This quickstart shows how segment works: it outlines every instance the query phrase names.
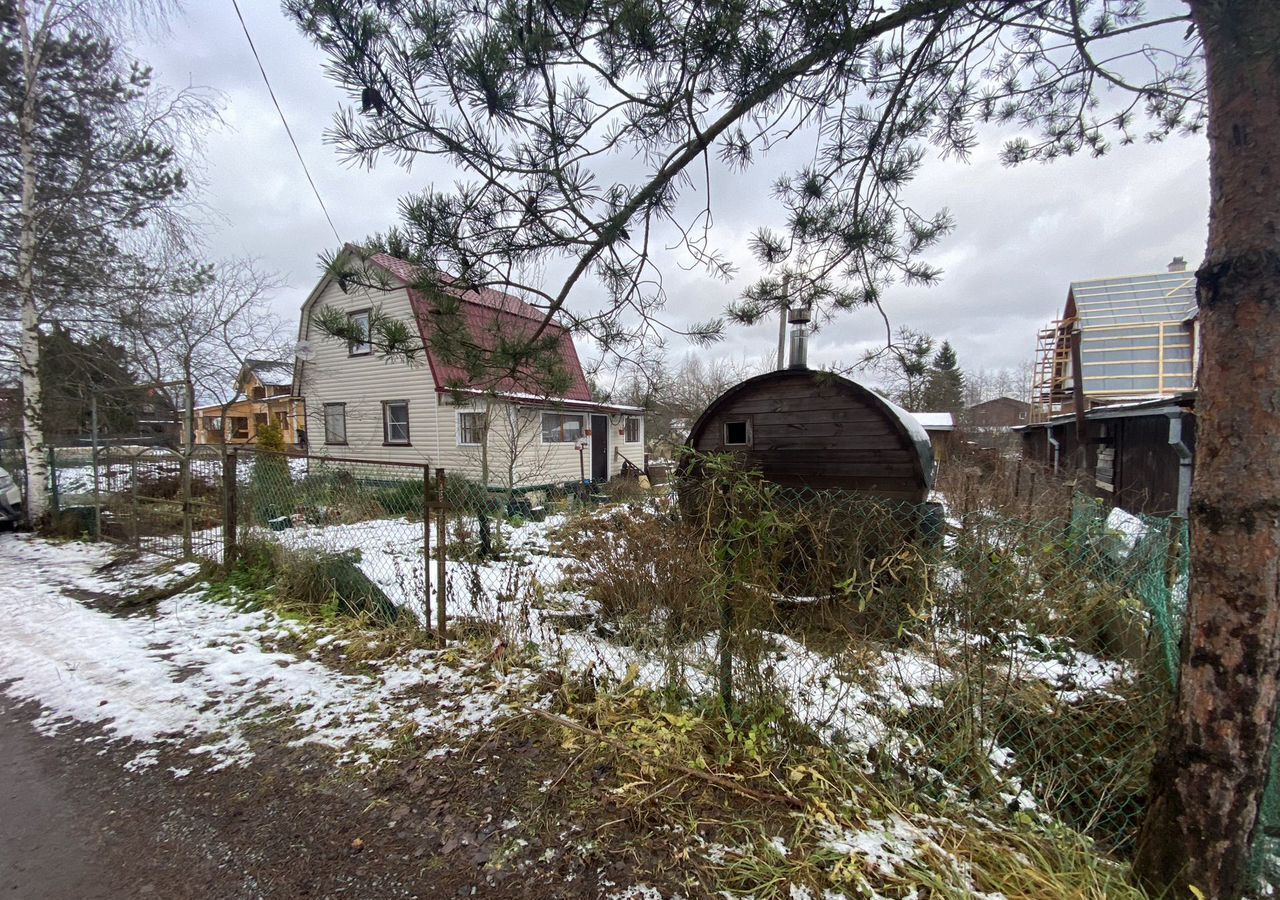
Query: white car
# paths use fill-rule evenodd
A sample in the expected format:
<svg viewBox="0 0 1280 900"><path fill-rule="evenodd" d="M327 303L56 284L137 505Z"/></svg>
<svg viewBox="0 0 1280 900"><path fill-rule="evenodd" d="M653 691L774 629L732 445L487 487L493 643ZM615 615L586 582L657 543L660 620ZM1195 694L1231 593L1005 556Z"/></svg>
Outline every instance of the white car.
<svg viewBox="0 0 1280 900"><path fill-rule="evenodd" d="M8 470L0 467L0 526L13 527L22 520L22 495L21 490Z"/></svg>

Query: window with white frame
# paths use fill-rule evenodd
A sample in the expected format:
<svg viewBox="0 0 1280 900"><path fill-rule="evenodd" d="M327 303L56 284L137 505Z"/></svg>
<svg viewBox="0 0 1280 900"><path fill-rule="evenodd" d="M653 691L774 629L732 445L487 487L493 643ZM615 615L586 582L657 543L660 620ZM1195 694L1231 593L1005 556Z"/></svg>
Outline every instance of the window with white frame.
<svg viewBox="0 0 1280 900"><path fill-rule="evenodd" d="M481 412L470 411L457 413L457 443L462 446L479 446L483 443L485 414Z"/></svg>
<svg viewBox="0 0 1280 900"><path fill-rule="evenodd" d="M625 418L624 429L624 438L626 443L639 443L641 439L641 418L637 416L629 416Z"/></svg>
<svg viewBox="0 0 1280 900"><path fill-rule="evenodd" d="M346 405L342 403L325 403L324 408L324 421L325 443L333 445L343 445L347 444L346 423Z"/></svg>
<svg viewBox="0 0 1280 900"><path fill-rule="evenodd" d="M363 339L349 341L348 346L349 356L369 355L372 351L372 346L369 340L370 330L371 310L361 310L348 313L348 323L360 334Z"/></svg>
<svg viewBox="0 0 1280 900"><path fill-rule="evenodd" d="M384 445L408 445L410 441L408 406L408 401L400 400L384 401L383 406Z"/></svg>
<svg viewBox="0 0 1280 900"><path fill-rule="evenodd" d="M557 413L542 413L542 440L544 444L563 443L571 443L583 436L583 417L579 415L572 415Z"/></svg>

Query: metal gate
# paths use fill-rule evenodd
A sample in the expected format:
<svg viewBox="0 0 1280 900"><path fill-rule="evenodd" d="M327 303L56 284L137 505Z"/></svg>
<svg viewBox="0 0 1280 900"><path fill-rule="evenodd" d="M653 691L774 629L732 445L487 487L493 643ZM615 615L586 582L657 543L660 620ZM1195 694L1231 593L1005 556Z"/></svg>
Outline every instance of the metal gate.
<svg viewBox="0 0 1280 900"><path fill-rule="evenodd" d="M103 538L131 545L139 550L179 559L199 557L217 561L221 558L224 505L223 460L219 449L197 447L190 455L156 447L136 454L104 453L99 456L94 504Z"/></svg>

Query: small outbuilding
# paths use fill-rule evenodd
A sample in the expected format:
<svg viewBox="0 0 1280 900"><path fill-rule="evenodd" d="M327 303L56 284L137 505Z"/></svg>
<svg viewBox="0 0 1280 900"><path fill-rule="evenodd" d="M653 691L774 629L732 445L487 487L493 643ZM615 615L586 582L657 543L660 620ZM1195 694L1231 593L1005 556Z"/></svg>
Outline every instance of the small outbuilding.
<svg viewBox="0 0 1280 900"><path fill-rule="evenodd" d="M792 368L770 372L739 383L713 401L692 426L686 446L700 452L729 452L740 456L745 468L759 471L767 481L792 487L851 490L881 498L916 503L925 502L934 480L934 454L927 431L911 414L858 383L830 372L814 371L793 363Z"/></svg>

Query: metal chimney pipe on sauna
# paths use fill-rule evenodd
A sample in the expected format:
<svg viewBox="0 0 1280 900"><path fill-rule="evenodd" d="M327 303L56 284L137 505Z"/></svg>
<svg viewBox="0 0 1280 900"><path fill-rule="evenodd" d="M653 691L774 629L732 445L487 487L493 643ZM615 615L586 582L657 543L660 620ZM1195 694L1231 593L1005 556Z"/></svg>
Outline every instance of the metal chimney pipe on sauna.
<svg viewBox="0 0 1280 900"><path fill-rule="evenodd" d="M807 361L808 325L811 319L811 314L809 305L805 304L791 309L788 314L788 319L792 326L790 337L790 369L807 369Z"/></svg>

